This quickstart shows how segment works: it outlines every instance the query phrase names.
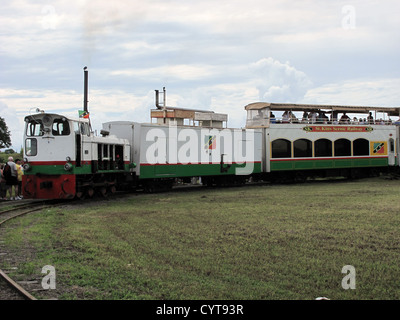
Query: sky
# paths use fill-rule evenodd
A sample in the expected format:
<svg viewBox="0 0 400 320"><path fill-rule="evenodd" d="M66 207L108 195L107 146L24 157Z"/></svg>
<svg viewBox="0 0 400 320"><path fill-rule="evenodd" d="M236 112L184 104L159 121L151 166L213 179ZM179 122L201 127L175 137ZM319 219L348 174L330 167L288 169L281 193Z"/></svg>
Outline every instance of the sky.
<svg viewBox="0 0 400 320"><path fill-rule="evenodd" d="M4 118L11 132L12 146L18 152L23 145L23 133L24 117L37 109L78 117L78 110L83 109L83 68L87 65L89 72L89 108L93 128L99 130L103 122L115 120L150 122L150 111L155 105L155 90L167 89L167 106L209 110L228 114L228 127L244 127L246 117L244 106L257 101L272 102L331 104L395 107L400 107L400 2L396 0L354 0L342 1L300 0L296 1L280 0L203 0L199 1L185 0L90 0L1 0L0 21L0 116Z"/></svg>

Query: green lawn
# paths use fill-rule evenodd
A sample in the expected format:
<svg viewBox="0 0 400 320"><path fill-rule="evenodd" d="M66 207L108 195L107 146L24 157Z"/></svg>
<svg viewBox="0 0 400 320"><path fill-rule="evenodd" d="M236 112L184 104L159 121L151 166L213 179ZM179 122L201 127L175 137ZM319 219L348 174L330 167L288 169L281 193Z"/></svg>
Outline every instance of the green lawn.
<svg viewBox="0 0 400 320"><path fill-rule="evenodd" d="M6 245L18 252L21 247L33 246L36 252L34 256L25 259L18 271L37 278L43 277L40 269L45 265L55 266L59 299L309 299L323 296L333 299L400 299L400 231L400 181L378 178L350 182L318 182L290 185L269 185L222 189L199 189L195 191L157 194L138 194L122 200L93 202L85 206L59 208L21 218L8 224L15 226L5 236ZM342 273L344 265L353 265L356 271L356 289L342 289L342 279L347 275Z"/></svg>

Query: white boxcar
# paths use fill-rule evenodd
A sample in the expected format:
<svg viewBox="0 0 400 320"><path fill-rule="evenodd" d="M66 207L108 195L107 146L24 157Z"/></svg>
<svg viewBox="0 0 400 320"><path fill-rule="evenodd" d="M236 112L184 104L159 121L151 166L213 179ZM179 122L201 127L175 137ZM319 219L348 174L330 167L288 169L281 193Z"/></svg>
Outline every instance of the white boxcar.
<svg viewBox="0 0 400 320"><path fill-rule="evenodd" d="M244 176L261 172L262 146L262 134L261 130L209 128L196 126L169 126L154 124L147 124L125 121L103 123L103 129L120 138L128 139L131 146L131 158L137 166L131 170L141 179L168 178L206 176Z"/></svg>

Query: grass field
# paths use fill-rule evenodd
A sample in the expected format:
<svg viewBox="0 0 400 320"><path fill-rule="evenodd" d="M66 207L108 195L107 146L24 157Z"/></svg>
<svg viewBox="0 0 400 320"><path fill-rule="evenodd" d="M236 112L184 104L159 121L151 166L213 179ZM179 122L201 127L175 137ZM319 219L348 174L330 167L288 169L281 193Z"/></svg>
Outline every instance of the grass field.
<svg viewBox="0 0 400 320"><path fill-rule="evenodd" d="M22 254L18 272L39 279L44 276L41 272L43 265L55 266L58 299L268 299L296 299L307 300L322 296L335 300L352 299L400 299L400 268L399 264L400 242L400 181L378 178L357 181L319 182L290 185L270 185L220 189L205 189L157 194L137 194L121 200L103 201L49 210L43 213L26 216L8 224L14 226L2 235L9 249ZM346 274L341 272L345 265L354 266L356 288L345 290L341 285ZM7 263L0 261L0 267L5 268ZM26 254L25 247L29 247L30 255Z"/></svg>

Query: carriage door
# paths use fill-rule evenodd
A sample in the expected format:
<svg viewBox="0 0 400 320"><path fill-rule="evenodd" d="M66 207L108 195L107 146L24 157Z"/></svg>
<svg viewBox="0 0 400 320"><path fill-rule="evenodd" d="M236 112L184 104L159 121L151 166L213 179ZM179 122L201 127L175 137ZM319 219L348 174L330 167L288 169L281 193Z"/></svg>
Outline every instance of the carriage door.
<svg viewBox="0 0 400 320"><path fill-rule="evenodd" d="M394 166L395 164L395 146L394 139L390 138L389 140L388 153L388 162L389 166Z"/></svg>
<svg viewBox="0 0 400 320"><path fill-rule="evenodd" d="M81 167L81 148L82 144L81 137L80 133L76 133L76 152L75 158L76 160L76 165L77 167Z"/></svg>

